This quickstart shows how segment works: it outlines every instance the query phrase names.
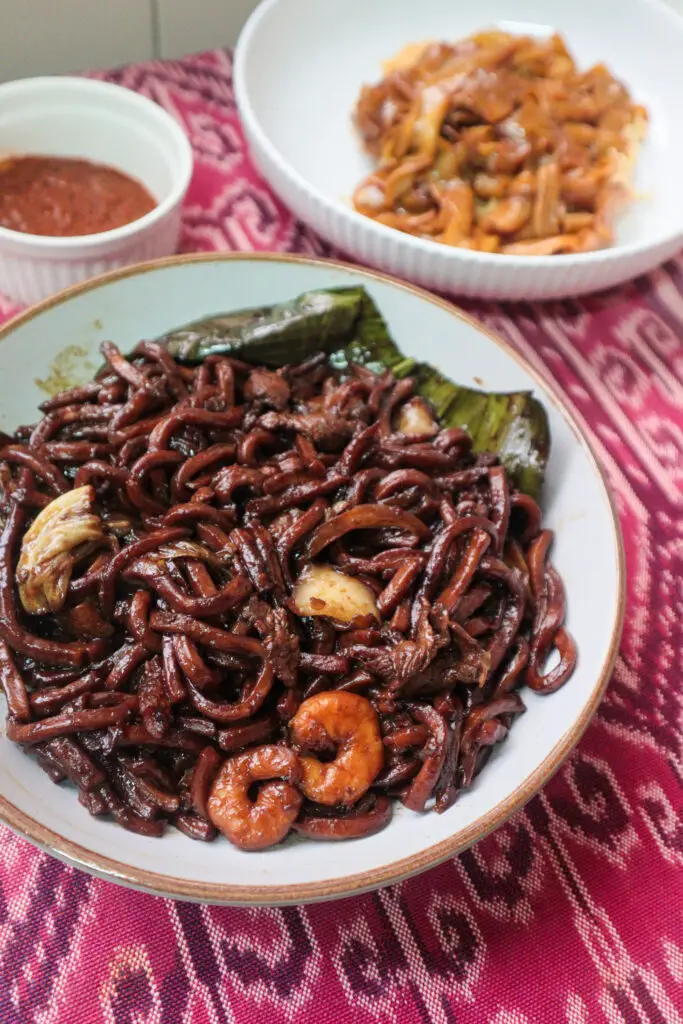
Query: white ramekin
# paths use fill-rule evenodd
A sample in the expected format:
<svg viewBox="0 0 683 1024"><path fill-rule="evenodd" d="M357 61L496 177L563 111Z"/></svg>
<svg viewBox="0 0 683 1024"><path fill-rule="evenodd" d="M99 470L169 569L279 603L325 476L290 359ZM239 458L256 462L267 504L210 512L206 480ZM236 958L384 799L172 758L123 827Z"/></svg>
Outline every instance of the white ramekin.
<svg viewBox="0 0 683 1024"><path fill-rule="evenodd" d="M0 290L21 303L33 303L79 281L119 267L172 254L176 251L180 228L181 206L191 179L193 162L190 144L181 126L157 104L125 88L94 80L71 77L40 77L0 85L0 155L15 154L55 155L85 159L115 167L143 183L159 203L156 208L136 221L110 231L80 237L51 237L20 233L0 227Z"/></svg>

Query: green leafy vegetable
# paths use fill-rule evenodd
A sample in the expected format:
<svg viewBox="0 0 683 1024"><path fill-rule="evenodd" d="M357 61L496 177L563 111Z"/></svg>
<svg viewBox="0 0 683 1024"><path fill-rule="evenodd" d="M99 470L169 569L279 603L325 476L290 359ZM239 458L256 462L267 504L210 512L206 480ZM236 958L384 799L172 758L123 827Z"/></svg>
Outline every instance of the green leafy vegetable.
<svg viewBox="0 0 683 1024"><path fill-rule="evenodd" d="M232 355L252 362L275 366L302 361L313 352L335 347L344 339L351 338L361 315L363 298L363 289L347 289L339 291L315 291L307 293L294 300L272 306L243 310L198 321L166 336L165 343L171 355L180 362L194 364L202 362L208 355Z"/></svg>
<svg viewBox="0 0 683 1024"><path fill-rule="evenodd" d="M275 367L298 362L321 350L328 352L332 366L342 370L354 362L379 373L388 368L399 378L413 376L417 392L431 402L443 426L464 428L472 437L475 450L497 453L517 487L535 498L539 497L549 453L550 437L546 411L530 392L488 393L457 385L428 364L404 356L393 341L378 308L363 287L308 292L290 302L208 318L168 334L162 341L176 360L194 364L213 354L232 355L245 361Z"/></svg>

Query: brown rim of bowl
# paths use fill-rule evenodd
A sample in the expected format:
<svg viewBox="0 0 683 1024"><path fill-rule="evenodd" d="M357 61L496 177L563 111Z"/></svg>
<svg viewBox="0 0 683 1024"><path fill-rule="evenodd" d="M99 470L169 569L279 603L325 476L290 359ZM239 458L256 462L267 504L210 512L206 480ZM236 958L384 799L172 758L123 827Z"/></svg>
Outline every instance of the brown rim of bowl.
<svg viewBox="0 0 683 1024"><path fill-rule="evenodd" d="M538 767L501 803L466 827L419 853L384 866L338 879L281 886L238 886L197 882L130 867L118 861L96 854L43 826L0 796L0 820L43 850L92 874L156 895L220 905L284 905L347 897L403 880L435 866L479 841L519 810L554 775L583 734L604 693L616 659L623 625L625 605L625 562L621 527L606 477L593 452L589 439L571 414L555 384L542 378L510 345L453 304L421 288L396 279L390 275L338 261L287 254L242 252L193 254L170 257L122 268L70 287L17 315L0 328L0 343L18 327L75 296L111 282L166 267L188 263L227 261L279 262L328 267L351 272L363 278L389 283L441 308L486 335L518 363L556 403L576 437L586 446L588 454L602 481L610 507L616 540L619 596L609 649L594 689L577 720Z"/></svg>

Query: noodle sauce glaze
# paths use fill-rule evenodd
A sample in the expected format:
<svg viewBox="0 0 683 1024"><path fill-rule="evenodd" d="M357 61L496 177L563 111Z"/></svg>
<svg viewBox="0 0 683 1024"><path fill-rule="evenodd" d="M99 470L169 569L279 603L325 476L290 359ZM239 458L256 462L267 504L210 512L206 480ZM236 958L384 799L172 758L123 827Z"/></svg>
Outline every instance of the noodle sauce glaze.
<svg viewBox="0 0 683 1024"><path fill-rule="evenodd" d="M0 681L8 705L7 739L32 750L51 779L75 783L84 807L142 835L161 836L169 823L191 838L211 842L219 832L244 851L278 844L292 830L312 839L342 840L369 835L388 826L397 800L413 811L445 812L470 784L524 708L519 687L550 694L570 678L577 648L564 628L565 588L548 558L552 537L534 500L519 490L495 454L476 452L466 432L438 424L431 406L414 392L415 381L353 364L342 374L322 352L276 371L216 353L194 367L180 364L158 343L141 342L128 359L109 341L100 348L107 365L95 380L43 402L41 421L0 440Z"/></svg>
<svg viewBox="0 0 683 1024"><path fill-rule="evenodd" d="M34 235L71 237L97 234L121 227L140 218L155 208L156 201L141 183L114 168L84 160L51 156L19 156L0 163L0 225L11 230Z"/></svg>

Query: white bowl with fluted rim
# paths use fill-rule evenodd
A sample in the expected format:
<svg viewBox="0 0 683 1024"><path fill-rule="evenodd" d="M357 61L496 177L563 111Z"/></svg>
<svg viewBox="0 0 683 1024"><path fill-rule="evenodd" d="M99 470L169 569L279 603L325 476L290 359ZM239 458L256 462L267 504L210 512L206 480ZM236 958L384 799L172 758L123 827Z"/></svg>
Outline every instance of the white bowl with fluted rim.
<svg viewBox="0 0 683 1024"><path fill-rule="evenodd" d="M253 157L264 176L294 212L345 254L428 287L455 294L502 299L544 299L585 293L612 286L649 270L674 254L683 244L683 193L679 170L683 162L683 134L680 130L680 98L683 94L683 20L659 0L602 0L592 3L563 0L481 0L469 4L439 0L263 0L246 25L237 46L234 75L237 102ZM634 181L638 197L618 223L616 244L602 251L576 255L529 257L471 252L414 237L376 223L353 210L350 197L371 166L350 119L362 85L382 78L380 64L407 44L432 39L454 41L490 26L534 34L562 33L582 68L603 60L651 113L649 135L640 152Z"/></svg>
<svg viewBox="0 0 683 1024"><path fill-rule="evenodd" d="M32 303L82 280L122 266L172 254L177 248L181 223L181 206L192 176L193 160L191 146L181 126L161 107L145 97L117 85L77 77L41 77L0 84L0 155L73 157L112 166L144 184L157 202L155 209L130 223L102 233L67 237L42 236L14 231L0 226L0 290L19 302Z"/></svg>
<svg viewBox="0 0 683 1024"><path fill-rule="evenodd" d="M222 838L211 844L196 843L172 829L160 840L129 833L109 820L90 817L70 785L54 786L33 760L5 737L4 698L0 697L0 819L51 854L108 879L156 893L212 903L271 904L297 903L348 895L393 882L434 865L474 843L520 808L554 773L580 737L604 692L616 656L623 617L625 579L620 531L605 481L586 439L557 392L503 342L448 303L382 275L339 264L284 255L206 254L180 257L117 272L75 287L27 312L0 329L0 431L36 420L38 403L45 398L36 378L48 379L66 349L70 356L69 385L86 382L102 360L97 348L103 339L112 339L127 353L137 342L212 313L288 300L310 289L364 285L370 291L404 354L430 361L459 383L494 390L532 389L548 411L552 444L542 503L545 524L557 532L551 557L566 586L569 629L577 642L578 664L568 683L550 697L522 690L526 709L473 784L445 814L417 814L398 804L389 827L374 836L340 843L318 842L292 837L274 848L245 854Z"/></svg>

